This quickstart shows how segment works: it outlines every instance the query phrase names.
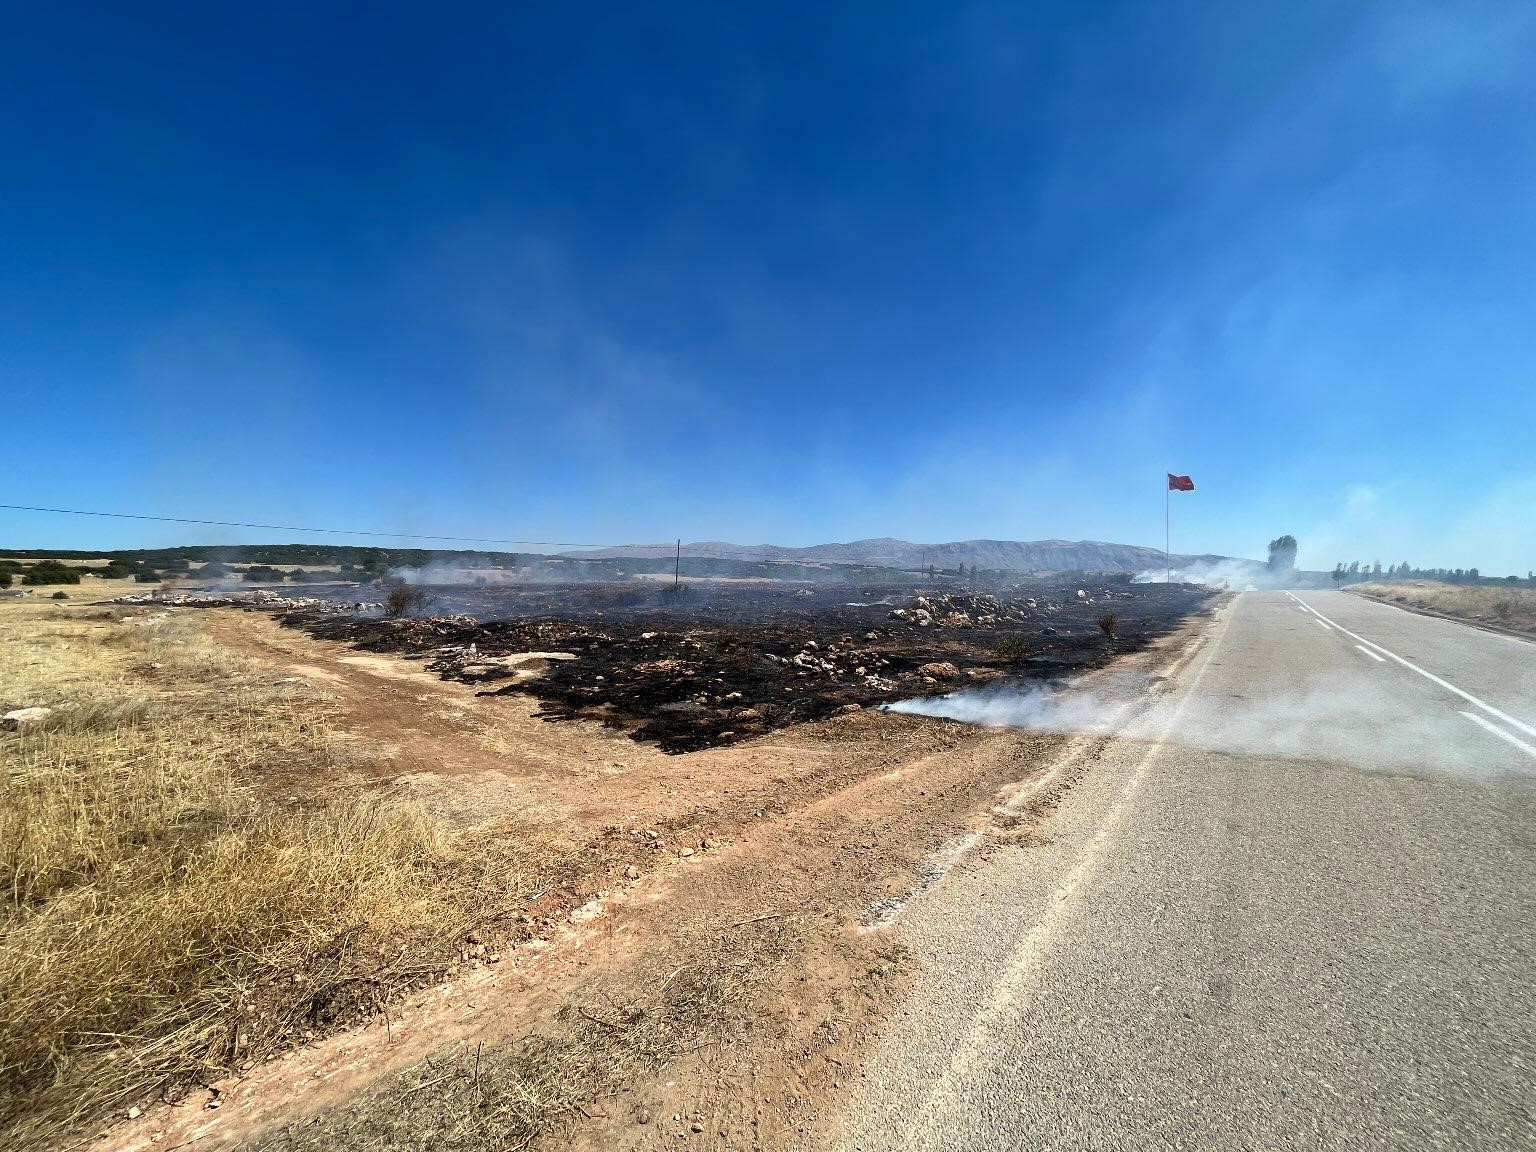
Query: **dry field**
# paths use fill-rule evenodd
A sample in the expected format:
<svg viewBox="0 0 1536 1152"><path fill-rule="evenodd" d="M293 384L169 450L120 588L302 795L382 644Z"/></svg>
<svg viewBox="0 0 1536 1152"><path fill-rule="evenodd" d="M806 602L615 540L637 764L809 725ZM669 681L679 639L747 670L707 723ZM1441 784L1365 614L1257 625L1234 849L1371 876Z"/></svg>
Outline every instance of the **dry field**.
<svg viewBox="0 0 1536 1152"><path fill-rule="evenodd" d="M1350 590L1382 601L1466 621L1522 632L1536 632L1536 589L1493 585L1456 585L1430 581L1403 581L1360 584Z"/></svg>
<svg viewBox="0 0 1536 1152"><path fill-rule="evenodd" d="M476 697L474 685L440 680L417 662L313 638L254 611L107 607L75 599L0 601L0 704L52 706L45 723L0 736L0 842L8 896L0 957L0 1144L34 1148L86 1138L107 1149L256 1146L264 1149L763 1148L824 1146L869 1036L904 985L901 944L885 917L933 875L933 861L964 837L978 855L1030 849L1034 823L1074 779L1070 772L1024 806L998 807L1060 756L1069 739L864 711L676 757L589 722L545 723L527 696ZM1183 635L1133 658L1155 666L1178 651ZM118 590L98 581L80 588L98 597Z"/></svg>
<svg viewBox="0 0 1536 1152"><path fill-rule="evenodd" d="M532 880L536 838L490 830L456 831L418 805L391 803L352 782L371 751L335 728L333 706L309 682L230 653L208 641L197 619L34 599L0 603L0 705L53 707L52 714L0 739L0 873L6 896L0 954L0 1125L25 1145L149 1102L263 1059L304 1036L373 1012L378 1001L437 978L468 927L508 913ZM274 765L308 782L303 795L277 795L263 785Z"/></svg>

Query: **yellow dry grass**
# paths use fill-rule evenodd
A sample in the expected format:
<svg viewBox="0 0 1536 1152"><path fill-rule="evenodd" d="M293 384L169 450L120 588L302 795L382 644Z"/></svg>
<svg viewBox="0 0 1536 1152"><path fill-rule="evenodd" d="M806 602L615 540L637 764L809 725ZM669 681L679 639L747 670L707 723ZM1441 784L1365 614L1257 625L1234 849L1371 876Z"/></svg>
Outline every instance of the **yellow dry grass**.
<svg viewBox="0 0 1536 1152"><path fill-rule="evenodd" d="M0 1127L19 1146L33 1146L272 1053L301 1037L374 1010L383 998L441 975L465 933L516 911L543 857L541 838L533 827L506 823L458 832L420 809L380 799L349 783L348 766L367 754L335 729L327 700L307 683L226 653L205 639L197 616L87 607L44 600L0 602L0 704L54 708L46 720L0 737ZM273 777L285 782L281 794L262 784Z"/></svg>
<svg viewBox="0 0 1536 1152"><path fill-rule="evenodd" d="M1459 585L1430 581L1399 581L1361 584L1352 590L1373 598L1457 618L1519 631L1536 631L1536 589L1502 585Z"/></svg>

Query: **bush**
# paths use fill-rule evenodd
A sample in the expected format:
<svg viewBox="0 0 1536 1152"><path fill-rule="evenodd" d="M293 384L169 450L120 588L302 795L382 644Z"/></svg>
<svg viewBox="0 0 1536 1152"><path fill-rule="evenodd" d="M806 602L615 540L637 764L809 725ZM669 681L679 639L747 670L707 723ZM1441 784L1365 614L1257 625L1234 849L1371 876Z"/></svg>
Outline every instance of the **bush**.
<svg viewBox="0 0 1536 1152"><path fill-rule="evenodd" d="M398 618L424 613L433 601L424 589L401 583L390 586L384 600L386 615L391 618Z"/></svg>
<svg viewBox="0 0 1536 1152"><path fill-rule="evenodd" d="M1112 612L1106 612L1099 617L1097 623L1103 633L1110 639L1114 639L1117 620L1116 614Z"/></svg>
<svg viewBox="0 0 1536 1152"><path fill-rule="evenodd" d="M79 584L81 578L79 569L70 568L55 560L43 560L33 565L27 572L23 580L24 584L37 586L67 584Z"/></svg>
<svg viewBox="0 0 1536 1152"><path fill-rule="evenodd" d="M13 580L12 574L8 571L0 571L0 588L8 588L12 586Z"/></svg>
<svg viewBox="0 0 1536 1152"><path fill-rule="evenodd" d="M69 597L67 593L61 590L53 592L51 599L60 600L68 599Z"/></svg>
<svg viewBox="0 0 1536 1152"><path fill-rule="evenodd" d="M228 577L231 573L231 569L220 561L208 561L197 571L196 575L201 578L221 578Z"/></svg>
<svg viewBox="0 0 1536 1152"><path fill-rule="evenodd" d="M145 583L152 583L157 582L161 579L160 574L152 569L143 569L134 576L136 582Z"/></svg>
<svg viewBox="0 0 1536 1152"><path fill-rule="evenodd" d="M245 582L279 583L283 581L285 574L280 570L264 565L253 565L246 569L243 578Z"/></svg>

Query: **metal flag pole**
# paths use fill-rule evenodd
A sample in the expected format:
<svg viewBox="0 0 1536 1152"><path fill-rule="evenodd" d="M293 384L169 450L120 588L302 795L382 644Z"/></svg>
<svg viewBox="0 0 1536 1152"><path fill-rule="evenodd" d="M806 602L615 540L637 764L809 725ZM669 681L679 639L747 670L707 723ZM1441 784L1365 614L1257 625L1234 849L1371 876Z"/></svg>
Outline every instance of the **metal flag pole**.
<svg viewBox="0 0 1536 1152"><path fill-rule="evenodd" d="M1171 583L1171 483L1165 475L1165 583Z"/></svg>

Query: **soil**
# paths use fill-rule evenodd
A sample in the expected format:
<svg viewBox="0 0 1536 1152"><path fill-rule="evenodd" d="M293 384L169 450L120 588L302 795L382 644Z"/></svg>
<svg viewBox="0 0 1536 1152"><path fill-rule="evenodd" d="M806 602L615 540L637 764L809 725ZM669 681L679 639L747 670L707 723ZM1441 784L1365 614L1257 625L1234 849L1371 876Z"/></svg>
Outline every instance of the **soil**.
<svg viewBox="0 0 1536 1152"><path fill-rule="evenodd" d="M355 1029L325 1038L219 1086L210 1100L153 1108L109 1132L104 1148L226 1147L255 1140L275 1152L326 1147L436 1147L421 1095L400 1088L396 1072L433 1083L445 1054L480 1052L569 1033L583 1005L648 1003L681 971L748 972L739 1027L705 1027L689 1051L641 1068L621 1092L567 1115L549 1145L590 1149L819 1147L856 1072L862 1046L905 986L898 929L901 903L946 867L963 867L978 854L1028 849L1038 815L1074 777L1060 765L1091 761L1093 739L976 727L843 705L864 700L846 678L753 658L836 648L835 668L883 657L901 696L955 687L954 682L923 683L917 667L949 661L965 672L995 667L998 635L1028 639L1024 668L1052 673L1118 662L1163 667L1202 626L1203 592L1135 586L1027 594L1057 607L1004 628L922 627L888 617L911 600L857 610L771 594L782 614L753 621L734 594L714 616L695 603L663 629L649 605L607 610L600 621L549 615L495 620L337 621L222 609L209 612L211 634L230 647L312 679L335 697L340 727L394 754L368 763L369 787L414 794L468 824L515 812L545 824L560 847L546 884L495 966L466 961L451 979ZM672 729L660 707L704 680L768 703L787 685L797 708L767 714L761 730L724 737L716 719ZM473 646L475 658L561 652L576 658L521 661L512 692L491 695L458 663L433 671L443 648ZM686 658L693 668L619 677L618 668ZM1120 616L1112 642L1091 621L1105 609ZM303 787L274 768L270 787Z"/></svg>

